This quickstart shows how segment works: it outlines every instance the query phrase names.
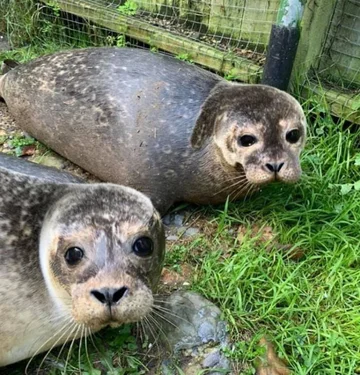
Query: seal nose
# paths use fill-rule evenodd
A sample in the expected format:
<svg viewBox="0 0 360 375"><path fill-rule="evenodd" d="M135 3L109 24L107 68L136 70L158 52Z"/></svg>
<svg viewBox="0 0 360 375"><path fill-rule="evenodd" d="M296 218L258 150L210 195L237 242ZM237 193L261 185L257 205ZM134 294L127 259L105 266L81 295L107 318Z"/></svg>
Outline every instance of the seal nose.
<svg viewBox="0 0 360 375"><path fill-rule="evenodd" d="M269 171L273 173L277 173L280 172L281 169L284 165L283 161L282 163L269 163L265 164Z"/></svg>
<svg viewBox="0 0 360 375"><path fill-rule="evenodd" d="M104 304L109 305L109 306L117 304L123 297L127 295L128 291L128 287L123 287L119 289L113 288L104 288L97 290L93 290L89 293L93 296L101 303Z"/></svg>

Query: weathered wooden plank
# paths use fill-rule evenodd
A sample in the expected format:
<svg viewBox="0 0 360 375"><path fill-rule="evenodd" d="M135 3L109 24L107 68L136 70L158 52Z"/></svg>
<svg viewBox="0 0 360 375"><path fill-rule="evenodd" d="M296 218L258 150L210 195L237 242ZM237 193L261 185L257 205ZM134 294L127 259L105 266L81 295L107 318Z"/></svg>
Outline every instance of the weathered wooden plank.
<svg viewBox="0 0 360 375"><path fill-rule="evenodd" d="M119 14L116 9L106 8L94 2L78 0L57 0L57 4L61 10L71 13L114 31L125 35L176 55L183 54L188 54L194 62L221 73L225 74L230 72L240 80L245 82L254 83L258 82L261 76L262 70L259 66L248 60L229 53L224 52L195 41L171 33L133 17L129 17ZM49 0L42 0L45 4Z"/></svg>
<svg viewBox="0 0 360 375"><path fill-rule="evenodd" d="M242 24L241 34L241 39L249 40L251 43L258 44L267 45L269 40L272 24L275 23L280 3L280 0L252 0L251 2L247 1L244 13L244 18Z"/></svg>
<svg viewBox="0 0 360 375"><path fill-rule="evenodd" d="M335 30L329 53L331 58L324 62L324 65L327 64L328 68L327 74L337 79L346 86L351 85L356 86L354 85L360 86L360 2L355 2L347 0L342 9L342 14L338 24L332 26Z"/></svg>
<svg viewBox="0 0 360 375"><path fill-rule="evenodd" d="M297 82L302 81L306 78L308 72L312 69L317 69L319 65L320 59L324 48L331 19L333 15L336 4L338 0L318 0L314 1L308 1L305 7L304 13L301 26L301 35L299 43L292 76L292 79Z"/></svg>
<svg viewBox="0 0 360 375"><path fill-rule="evenodd" d="M179 5L182 0L131 0L133 1L138 5L139 9L145 10L153 14L154 16L159 15L171 15L179 13Z"/></svg>
<svg viewBox="0 0 360 375"><path fill-rule="evenodd" d="M208 27L209 20L211 8L211 3L207 0L196 0L198 1L190 0L179 0L179 15L180 19L185 20L187 24L192 26L192 29L197 30L203 29Z"/></svg>
<svg viewBox="0 0 360 375"><path fill-rule="evenodd" d="M258 44L262 46L261 49L267 44L272 24L276 19L278 9L280 0L253 0L249 1L245 0L182 0L132 0L137 3L140 9L146 10L155 15L160 14L176 14L182 20L186 20L189 24L193 22L195 29L208 28L209 32L230 39L246 41L253 45Z"/></svg>
<svg viewBox="0 0 360 375"><path fill-rule="evenodd" d="M254 0L250 1L242 0L212 0L211 11L209 23L209 31L217 34L224 35L233 39L247 41L253 44L259 44L263 46L267 44L270 33L272 23L276 20L277 12L280 0Z"/></svg>

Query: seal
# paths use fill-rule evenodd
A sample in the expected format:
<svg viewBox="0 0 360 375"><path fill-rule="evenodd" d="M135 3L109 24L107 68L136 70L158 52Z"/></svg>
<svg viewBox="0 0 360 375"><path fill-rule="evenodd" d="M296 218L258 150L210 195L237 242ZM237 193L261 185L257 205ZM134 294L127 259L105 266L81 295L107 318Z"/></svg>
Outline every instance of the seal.
<svg viewBox="0 0 360 375"><path fill-rule="evenodd" d="M0 366L5 366L48 350L69 340L83 336L107 326L116 327L124 323L142 320L152 310L154 303L153 293L159 280L164 256L164 234L160 216L153 206L149 198L134 189L112 184L83 184L51 182L0 168L0 332Z"/></svg>
<svg viewBox="0 0 360 375"><path fill-rule="evenodd" d="M139 49L103 47L65 51L36 59L13 69L1 77L0 93L19 126L57 152L104 181L130 186L148 195L156 207L163 213L175 202L185 201L198 204L215 204L244 196L264 184L274 181L292 183L298 180L301 173L299 158L306 136L306 120L300 104L287 93L268 86L231 83L212 73L171 57Z"/></svg>
<svg viewBox="0 0 360 375"><path fill-rule="evenodd" d="M54 168L41 165L9 155L0 152L0 173L4 173L7 171L36 179L45 181L63 183L86 183L82 179L71 174Z"/></svg>

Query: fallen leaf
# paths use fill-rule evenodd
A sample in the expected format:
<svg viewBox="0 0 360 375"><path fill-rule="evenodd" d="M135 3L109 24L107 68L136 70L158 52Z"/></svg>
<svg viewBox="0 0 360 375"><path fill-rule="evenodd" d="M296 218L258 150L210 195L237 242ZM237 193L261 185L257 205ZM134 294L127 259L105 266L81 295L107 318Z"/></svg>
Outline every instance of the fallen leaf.
<svg viewBox="0 0 360 375"><path fill-rule="evenodd" d="M286 259L288 259L294 261L298 261L305 257L305 251L302 249L298 247L293 248L291 249L292 246L290 245L285 245L281 248L279 247L284 253Z"/></svg>
<svg viewBox="0 0 360 375"><path fill-rule="evenodd" d="M258 245L264 242L273 242L275 239L277 235L272 228L273 227L267 226L260 228L258 224L253 224L250 228L244 227L246 226L240 225L238 228L237 234L237 238L240 244L248 233L251 238L258 237L257 241L256 242Z"/></svg>
<svg viewBox="0 0 360 375"><path fill-rule="evenodd" d="M259 345L264 346L266 351L265 352L264 357L256 359L258 363L256 370L256 375L290 375L291 373L284 362L277 355L275 351L272 343L268 341L264 336L260 340Z"/></svg>
<svg viewBox="0 0 360 375"><path fill-rule="evenodd" d="M35 154L36 150L36 146L34 145L30 145L22 147L20 156L31 156Z"/></svg>

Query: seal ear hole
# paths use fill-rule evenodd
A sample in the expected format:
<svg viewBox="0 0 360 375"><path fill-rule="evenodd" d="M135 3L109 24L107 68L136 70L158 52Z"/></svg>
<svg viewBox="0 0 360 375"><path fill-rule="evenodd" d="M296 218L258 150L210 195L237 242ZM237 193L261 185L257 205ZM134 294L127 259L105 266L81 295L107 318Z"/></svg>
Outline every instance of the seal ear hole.
<svg viewBox="0 0 360 375"><path fill-rule="evenodd" d="M245 135L238 137L238 144L243 147L247 147L251 146L257 142L257 138L255 136L249 135Z"/></svg>
<svg viewBox="0 0 360 375"><path fill-rule="evenodd" d="M136 239L132 246L132 249L135 254L140 257L147 257L151 255L153 253L154 249L154 245L152 239L148 237L144 236L145 237L140 237Z"/></svg>
<svg viewBox="0 0 360 375"><path fill-rule="evenodd" d="M301 133L299 129L293 129L286 133L286 139L289 143L294 144L298 142L301 136Z"/></svg>
<svg viewBox="0 0 360 375"><path fill-rule="evenodd" d="M84 255L84 251L81 248L77 247L72 247L68 248L65 254L65 259L67 264L71 266L77 265L80 262Z"/></svg>

